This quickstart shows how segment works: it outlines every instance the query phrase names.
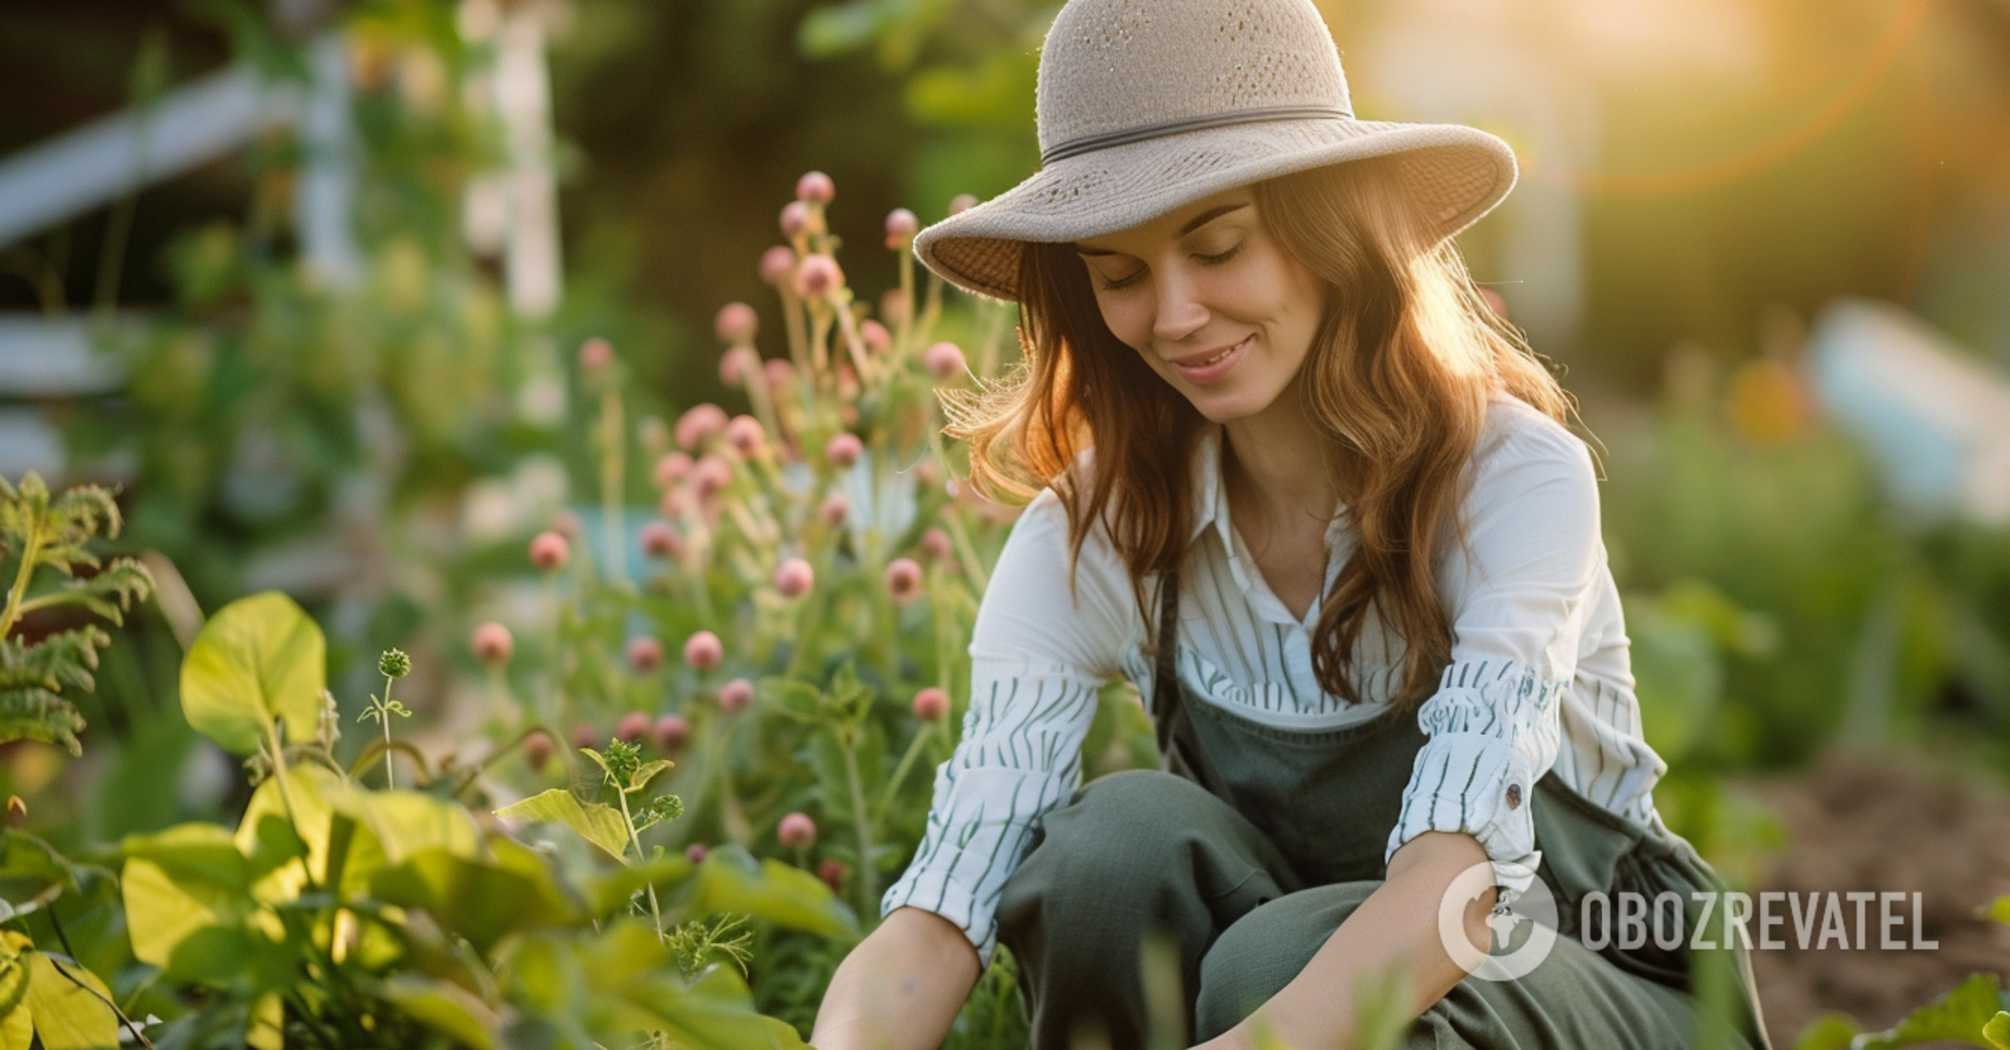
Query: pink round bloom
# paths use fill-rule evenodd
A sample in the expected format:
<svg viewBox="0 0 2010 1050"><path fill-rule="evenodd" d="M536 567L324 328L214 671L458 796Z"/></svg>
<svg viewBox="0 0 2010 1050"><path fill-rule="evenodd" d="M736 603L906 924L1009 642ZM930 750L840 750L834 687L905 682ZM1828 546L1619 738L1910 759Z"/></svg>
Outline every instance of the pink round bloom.
<svg viewBox="0 0 2010 1050"><path fill-rule="evenodd" d="M884 353L891 345L891 335L885 326L876 321L868 319L862 322L859 327L860 335L867 349L874 353Z"/></svg>
<svg viewBox="0 0 2010 1050"><path fill-rule="evenodd" d="M715 403L701 403L686 411L679 419L674 428L675 439L678 445L687 451L695 451L704 443L724 430L728 421L727 413Z"/></svg>
<svg viewBox="0 0 2010 1050"><path fill-rule="evenodd" d="M925 722L934 722L944 717L949 709L949 696L939 687L928 687L919 691L912 700L912 711L917 718Z"/></svg>
<svg viewBox="0 0 2010 1050"><path fill-rule="evenodd" d="M689 743L690 727L688 722L683 716L673 713L663 715L655 721L653 732L654 741L658 749L664 752L674 752L682 750Z"/></svg>
<svg viewBox="0 0 2010 1050"><path fill-rule="evenodd" d="M819 508L819 517L826 524L834 528L843 524L849 513L849 501L842 493L832 493L823 500Z"/></svg>
<svg viewBox="0 0 2010 1050"><path fill-rule="evenodd" d="M843 274L835 259L826 254L812 253L804 257L798 265L795 277L795 291L804 298L820 298L830 295L842 286Z"/></svg>
<svg viewBox="0 0 2010 1050"><path fill-rule="evenodd" d="M948 208L950 215L957 215L974 207L979 203L977 198L973 195L965 193L957 195L951 199Z"/></svg>
<svg viewBox="0 0 2010 1050"><path fill-rule="evenodd" d="M780 391L794 381L796 373L792 362L785 358L767 359L763 366L764 376L770 391Z"/></svg>
<svg viewBox="0 0 2010 1050"><path fill-rule="evenodd" d="M776 245L765 250L759 261L758 272L761 280L769 285L783 286L792 280L796 263L796 255L791 247Z"/></svg>
<svg viewBox="0 0 2010 1050"><path fill-rule="evenodd" d="M826 444L824 452L826 460L834 467L849 468L857 462L863 453L863 441L857 436L848 432L842 432L833 436Z"/></svg>
<svg viewBox="0 0 2010 1050"><path fill-rule="evenodd" d="M692 468L694 461L688 453L679 451L666 454L658 459L653 470L653 480L658 488L667 489L688 475Z"/></svg>
<svg viewBox="0 0 2010 1050"><path fill-rule="evenodd" d="M895 287L882 294L880 301L880 315L888 324L901 324L910 318L910 297L902 289Z"/></svg>
<svg viewBox="0 0 2010 1050"><path fill-rule="evenodd" d="M954 549L949 535L942 528L930 528L924 532L920 540L920 549L924 556L932 560L940 560L949 557Z"/></svg>
<svg viewBox="0 0 2010 1050"><path fill-rule="evenodd" d="M925 369L938 382L945 381L965 371L966 365L964 354L955 343L945 341L934 344L925 351L922 358Z"/></svg>
<svg viewBox="0 0 2010 1050"><path fill-rule="evenodd" d="M614 352L610 342L603 338L596 337L585 340L579 348L578 357L581 369L589 375L601 373L611 366L614 360Z"/></svg>
<svg viewBox="0 0 2010 1050"><path fill-rule="evenodd" d="M777 833L779 841L784 847L795 850L807 849L815 843L817 836L817 829L813 820L806 814L796 810L784 816L778 826Z"/></svg>
<svg viewBox="0 0 2010 1050"><path fill-rule="evenodd" d="M923 572L919 563L907 558L894 559L889 565L885 574L885 584L889 592L896 602L904 604L919 594L923 579Z"/></svg>
<svg viewBox="0 0 2010 1050"><path fill-rule="evenodd" d="M733 418L727 426L725 433L727 443L743 456L748 457L754 456L763 445L765 436L763 428L759 420L749 415L740 415Z"/></svg>
<svg viewBox="0 0 2010 1050"><path fill-rule="evenodd" d="M526 760L533 771L541 772L555 754L556 746L550 736L543 732L537 732L525 739L523 747Z"/></svg>
<svg viewBox="0 0 2010 1050"><path fill-rule="evenodd" d="M739 344L731 347L720 356L718 373L722 383L728 387L741 388L752 377L761 373L762 363L759 353L751 345Z"/></svg>
<svg viewBox="0 0 2010 1050"><path fill-rule="evenodd" d="M701 672L707 672L715 669L723 662L723 646L719 637L711 631L701 630L690 636L684 645L683 654L685 662L691 667Z"/></svg>
<svg viewBox="0 0 2010 1050"><path fill-rule="evenodd" d="M616 739L626 743L638 743L648 735L652 726L652 721L646 713L639 711L630 711L622 716L617 723L614 735Z"/></svg>
<svg viewBox="0 0 2010 1050"><path fill-rule="evenodd" d="M703 862L708 854L708 849L703 843L693 843L688 846L685 854L687 861L695 865Z"/></svg>
<svg viewBox="0 0 2010 1050"><path fill-rule="evenodd" d="M698 461L693 470L691 481L692 487L699 499L707 501L722 491L731 483L733 476L732 466L727 460L716 454L708 453Z"/></svg>
<svg viewBox="0 0 2010 1050"><path fill-rule="evenodd" d="M662 664L664 652L661 642L652 637L642 636L630 640L626 647L626 657L631 667L639 673L646 674L653 672Z"/></svg>
<svg viewBox="0 0 2010 1050"><path fill-rule="evenodd" d="M752 704L755 698L755 689L752 682L744 678L735 678L727 682L719 689L717 700L720 707L726 713L736 713L744 710Z"/></svg>
<svg viewBox="0 0 2010 1050"><path fill-rule="evenodd" d="M745 302L729 302L719 310L715 318L715 333L721 341L730 345L750 344L758 331L758 318L754 309Z"/></svg>
<svg viewBox="0 0 2010 1050"><path fill-rule="evenodd" d="M499 622L491 621L480 624L474 631L471 638L471 649L480 661L486 664L500 666L508 663L513 653L513 636L507 627Z"/></svg>
<svg viewBox="0 0 2010 1050"><path fill-rule="evenodd" d="M834 183L828 175L820 171L811 171L800 177L796 187L796 196L801 201L822 205L830 203L834 197Z"/></svg>
<svg viewBox="0 0 2010 1050"><path fill-rule="evenodd" d="M918 219L913 212L905 208L895 208L885 219L886 245L890 250L899 251L905 250L911 245L919 227Z"/></svg>
<svg viewBox="0 0 2010 1050"><path fill-rule="evenodd" d="M776 589L784 598L795 599L809 593L814 583L814 572L812 566L805 560L799 557L790 557L780 562L773 575L773 583Z"/></svg>
<svg viewBox="0 0 2010 1050"><path fill-rule="evenodd" d="M574 749L590 748L602 744L602 739L598 730L589 723L581 723L574 726L571 732L571 739Z"/></svg>
<svg viewBox="0 0 2010 1050"><path fill-rule="evenodd" d="M819 878L835 893L842 893L845 879L849 872L848 867L842 862L834 858L826 858L820 862L817 869Z"/></svg>
<svg viewBox="0 0 2010 1050"><path fill-rule="evenodd" d="M534 567L544 572L553 572L564 567L569 559L569 541L555 530L538 533L531 541L529 547L529 558Z"/></svg>
<svg viewBox="0 0 2010 1050"><path fill-rule="evenodd" d="M812 220L812 214L808 206L803 201L790 201L781 211L778 222L781 232L790 239L796 238L807 230Z"/></svg>
<svg viewBox="0 0 2010 1050"><path fill-rule="evenodd" d="M645 554L653 558L680 559L687 550L682 537L664 521L650 521L641 527L638 534L641 546Z"/></svg>

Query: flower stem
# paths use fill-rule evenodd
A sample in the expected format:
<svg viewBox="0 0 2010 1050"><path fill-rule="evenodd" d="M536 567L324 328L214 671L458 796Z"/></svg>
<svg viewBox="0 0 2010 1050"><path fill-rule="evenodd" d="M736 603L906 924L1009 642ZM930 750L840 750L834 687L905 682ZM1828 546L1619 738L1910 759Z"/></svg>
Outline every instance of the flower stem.
<svg viewBox="0 0 2010 1050"><path fill-rule="evenodd" d="M878 899L877 875L870 815L856 757L856 733L847 733L842 743L842 750L855 821L859 850L859 883L862 901L861 914L869 912L872 904Z"/></svg>
<svg viewBox="0 0 2010 1050"><path fill-rule="evenodd" d="M608 551L604 565L609 583L619 585L626 582L623 518L624 498L624 437L622 401L619 388L612 381L602 380L602 469L603 539Z"/></svg>
<svg viewBox="0 0 2010 1050"><path fill-rule="evenodd" d="M646 855L641 846L627 799L627 792L621 785L616 784L616 793L619 800L625 828L628 830L631 843L636 853L638 865L646 862ZM662 914L653 882L644 881L654 926L659 938L659 943L667 943L667 935L664 930Z"/></svg>
<svg viewBox="0 0 2010 1050"><path fill-rule="evenodd" d="M873 807L872 818L875 822L883 818L884 812L893 800L899 787L904 781L932 733L932 723L924 723L914 737Z"/></svg>
<svg viewBox="0 0 2010 1050"><path fill-rule="evenodd" d="M31 521L22 551L22 561L15 580L9 592L4 613L0 613L0 638L5 638L23 613L23 604L27 588L38 560L43 538L39 524Z"/></svg>

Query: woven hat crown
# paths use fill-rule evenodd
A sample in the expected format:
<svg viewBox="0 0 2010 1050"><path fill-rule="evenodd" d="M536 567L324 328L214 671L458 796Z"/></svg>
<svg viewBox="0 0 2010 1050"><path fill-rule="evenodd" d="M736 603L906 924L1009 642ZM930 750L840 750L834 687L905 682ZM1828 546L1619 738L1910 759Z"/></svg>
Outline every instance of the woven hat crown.
<svg viewBox="0 0 2010 1050"><path fill-rule="evenodd" d="M1046 38L1039 67L1036 106L1039 142L1044 154L1080 141L1147 126L1261 109L1318 108L1351 113L1348 90L1336 47L1320 14L1309 0L1074 0L1061 10Z"/></svg>

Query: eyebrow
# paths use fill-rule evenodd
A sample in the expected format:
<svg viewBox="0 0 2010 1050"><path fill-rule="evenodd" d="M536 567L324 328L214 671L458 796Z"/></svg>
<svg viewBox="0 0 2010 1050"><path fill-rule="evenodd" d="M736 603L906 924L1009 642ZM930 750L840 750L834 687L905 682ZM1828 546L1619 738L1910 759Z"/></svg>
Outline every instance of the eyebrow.
<svg viewBox="0 0 2010 1050"><path fill-rule="evenodd" d="M1208 210L1194 217L1181 227L1177 235L1183 237L1219 217L1241 209L1247 206L1247 202L1221 205ZM1120 254L1112 251L1078 246L1076 250L1078 255L1087 256L1104 256Z"/></svg>

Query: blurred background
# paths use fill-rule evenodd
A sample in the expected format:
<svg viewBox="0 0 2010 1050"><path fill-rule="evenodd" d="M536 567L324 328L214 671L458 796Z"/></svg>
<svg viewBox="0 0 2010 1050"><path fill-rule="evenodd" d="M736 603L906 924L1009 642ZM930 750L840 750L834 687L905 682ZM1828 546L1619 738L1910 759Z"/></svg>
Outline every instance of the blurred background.
<svg viewBox="0 0 2010 1050"><path fill-rule="evenodd" d="M104 659L85 761L26 744L7 751L10 790L39 794L90 838L165 825L219 772L172 716L177 616L271 587L297 596L328 628L336 681L362 682L386 638L433 658L436 696L480 672L463 647L481 580L520 569L522 541L562 505L590 500L593 465L570 347L605 335L629 367L637 412L666 416L723 396L712 317L729 300L753 302L770 332L782 317L755 268L800 173L829 172L848 279L878 289L897 280L881 221L896 206L939 220L956 194L994 195L1037 167L1032 110L1038 43L1057 5L1026 0L458 0L70 0L0 2L0 477L118 483L129 523L120 547L155 552L162 597ZM1830 1008L1882 1025L1974 969L2003 971L2010 945L1973 910L2010 888L2010 1L1994 0L1322 0L1364 117L1473 123L1507 138L1523 164L1516 194L1461 240L1474 272L1562 372L1603 455L1607 540L1626 599L1648 735L1670 766L1661 809L1741 886L1924 891L1939 952L1757 953L1774 1031L1783 1040ZM991 316L952 294L949 323L975 332ZM179 777L180 794L140 786Z"/></svg>

